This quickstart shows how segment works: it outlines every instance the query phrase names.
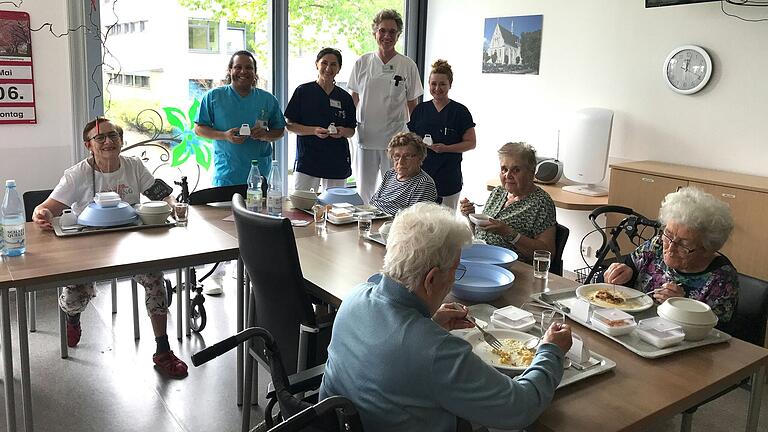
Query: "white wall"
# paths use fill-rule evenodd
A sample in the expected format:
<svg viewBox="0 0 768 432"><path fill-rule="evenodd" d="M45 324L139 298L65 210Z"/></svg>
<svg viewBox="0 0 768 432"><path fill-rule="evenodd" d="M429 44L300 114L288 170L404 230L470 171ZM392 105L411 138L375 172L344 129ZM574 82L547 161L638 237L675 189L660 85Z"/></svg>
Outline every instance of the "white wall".
<svg viewBox="0 0 768 432"><path fill-rule="evenodd" d="M430 0L427 28L427 62L444 57L453 65L455 75L451 98L467 105L477 122L478 149L464 155L465 193L481 195L486 179L497 171L495 151L502 143L512 140L525 140L536 146L541 156L555 156L557 118L571 110L591 106L613 108L615 115L609 162L648 159L760 175L767 174L768 152L763 148L768 142L768 80L765 72L768 68L768 27L763 23L750 23L726 16L721 11L719 2L646 9L643 0L476 0ZM484 19L492 17L543 14L542 52L539 75L519 76L481 73ZM712 78L706 88L697 94L686 97L672 92L662 80L662 64L672 48L686 44L700 45L709 52L714 63ZM578 248L580 239L591 227L584 212L558 210L558 220L572 230L565 258L565 269L583 268ZM757 13L768 14L753 8L730 6L729 11L755 17Z"/></svg>
<svg viewBox="0 0 768 432"><path fill-rule="evenodd" d="M33 60L37 124L33 125L0 125L0 181L11 178L16 179L20 190L46 189L55 186L60 178L64 169L72 165L72 143L71 139L73 135L68 41L66 37L56 38L48 31L32 32ZM32 1L24 2L20 10L8 5L0 5L0 10L23 11L30 13L32 28L36 28L47 21L53 23L55 32L62 33L67 29L66 1Z"/></svg>

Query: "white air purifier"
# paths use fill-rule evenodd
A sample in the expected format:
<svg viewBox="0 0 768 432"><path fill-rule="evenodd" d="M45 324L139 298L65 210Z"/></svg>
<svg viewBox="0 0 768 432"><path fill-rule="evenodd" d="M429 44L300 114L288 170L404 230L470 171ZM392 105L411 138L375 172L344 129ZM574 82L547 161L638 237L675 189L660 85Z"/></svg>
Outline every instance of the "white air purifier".
<svg viewBox="0 0 768 432"><path fill-rule="evenodd" d="M560 142L561 152L560 159L564 162L563 175L571 181L581 183L577 185L563 186L563 190L579 194L593 196L604 196L608 194L607 189L595 186L604 179L606 168L612 127L613 111L608 109L600 108L584 108L573 113L567 117L560 131Z"/></svg>

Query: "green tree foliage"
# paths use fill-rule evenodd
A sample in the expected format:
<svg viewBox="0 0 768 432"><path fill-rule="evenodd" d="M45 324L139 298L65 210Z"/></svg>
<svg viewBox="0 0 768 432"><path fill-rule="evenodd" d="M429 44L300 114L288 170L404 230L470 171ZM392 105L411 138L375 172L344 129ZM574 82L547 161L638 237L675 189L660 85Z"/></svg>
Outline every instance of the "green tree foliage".
<svg viewBox="0 0 768 432"><path fill-rule="evenodd" d="M531 32L525 32L521 34L521 53L523 64L530 67L538 72L539 68L542 32L541 30Z"/></svg>
<svg viewBox="0 0 768 432"><path fill-rule="evenodd" d="M391 8L397 10L402 14L403 0L370 0L360 1L338 0L290 0L289 5L289 36L291 55L299 56L316 53L320 48L329 46L340 47L349 46L354 52L346 54L350 60L366 52L373 51L376 45L371 28L373 18L380 9ZM250 1L232 0L178 0L179 4L191 10L201 10L212 14L213 19L225 19L230 22L244 23L249 31L266 32L268 27L267 1L263 0ZM248 49L253 51L262 64L266 59L266 46L254 44L253 39L249 37Z"/></svg>

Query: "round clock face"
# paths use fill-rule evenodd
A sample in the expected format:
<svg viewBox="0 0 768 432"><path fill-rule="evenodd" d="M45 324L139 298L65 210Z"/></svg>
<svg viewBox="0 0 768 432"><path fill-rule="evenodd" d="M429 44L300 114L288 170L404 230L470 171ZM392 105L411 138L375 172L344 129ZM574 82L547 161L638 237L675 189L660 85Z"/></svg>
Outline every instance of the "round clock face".
<svg viewBox="0 0 768 432"><path fill-rule="evenodd" d="M665 79L669 87L675 91L682 94L692 94L702 89L707 83L711 76L712 68L712 62L707 52L698 46L689 45L677 48L670 53L665 62L663 71Z"/></svg>

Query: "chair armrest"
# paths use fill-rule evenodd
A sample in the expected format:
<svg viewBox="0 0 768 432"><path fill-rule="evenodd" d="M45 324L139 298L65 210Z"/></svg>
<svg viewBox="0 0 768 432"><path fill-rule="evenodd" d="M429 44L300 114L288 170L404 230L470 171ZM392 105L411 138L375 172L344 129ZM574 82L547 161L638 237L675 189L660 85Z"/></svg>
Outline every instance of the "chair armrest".
<svg viewBox="0 0 768 432"><path fill-rule="evenodd" d="M296 373L288 377L288 391L293 394L315 390L317 390L320 386L325 369L325 363ZM270 382L267 391L267 399L275 398L275 390L272 382Z"/></svg>

